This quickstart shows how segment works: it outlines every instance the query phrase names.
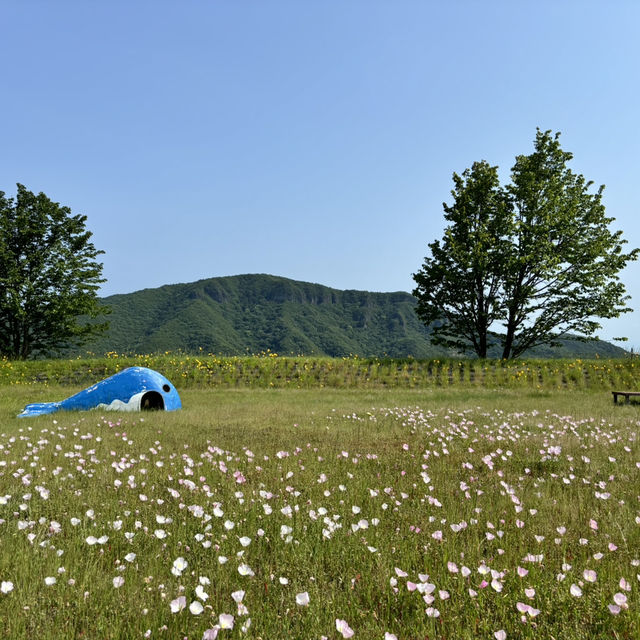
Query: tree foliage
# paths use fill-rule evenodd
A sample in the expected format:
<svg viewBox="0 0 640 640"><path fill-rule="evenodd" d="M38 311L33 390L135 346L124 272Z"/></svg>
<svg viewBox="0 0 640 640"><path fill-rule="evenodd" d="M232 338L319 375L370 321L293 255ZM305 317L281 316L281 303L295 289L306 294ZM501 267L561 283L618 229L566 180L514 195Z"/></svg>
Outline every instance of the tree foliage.
<svg viewBox="0 0 640 640"><path fill-rule="evenodd" d="M489 344L500 344L503 358L516 357L534 346L555 343L568 333L587 339L601 326L597 319L616 317L631 310L625 305L628 297L618 275L628 262L637 258L638 248L624 254L622 232L608 229L614 218L607 217L602 202L603 186L591 193L592 183L567 167L573 155L560 147L559 134L537 130L533 154L517 156L511 171L511 183L500 186L497 169L484 162L476 162L460 176L454 173L453 205L443 204L447 225L443 239L429 244L430 252L419 271L413 275L416 285L417 313L424 322L433 325L432 342L485 358Z"/></svg>
<svg viewBox="0 0 640 640"><path fill-rule="evenodd" d="M80 344L90 336L105 329L107 323L89 322L108 311L99 304L97 293L99 285L105 280L101 278L102 265L94 259L103 252L96 250L90 239L92 234L85 229L86 216L72 215L70 209L51 201L43 192L36 195L18 183L16 199L8 198L0 190L0 354L16 360L56 353L68 346Z"/></svg>

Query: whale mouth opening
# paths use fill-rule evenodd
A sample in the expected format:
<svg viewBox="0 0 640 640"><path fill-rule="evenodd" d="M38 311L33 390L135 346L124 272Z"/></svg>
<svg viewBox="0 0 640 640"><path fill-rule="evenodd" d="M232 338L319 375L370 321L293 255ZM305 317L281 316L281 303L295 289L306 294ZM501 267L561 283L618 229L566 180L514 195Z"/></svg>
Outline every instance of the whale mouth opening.
<svg viewBox="0 0 640 640"><path fill-rule="evenodd" d="M142 395L140 403L140 407L142 411L164 410L164 401L161 394L156 391L148 391Z"/></svg>

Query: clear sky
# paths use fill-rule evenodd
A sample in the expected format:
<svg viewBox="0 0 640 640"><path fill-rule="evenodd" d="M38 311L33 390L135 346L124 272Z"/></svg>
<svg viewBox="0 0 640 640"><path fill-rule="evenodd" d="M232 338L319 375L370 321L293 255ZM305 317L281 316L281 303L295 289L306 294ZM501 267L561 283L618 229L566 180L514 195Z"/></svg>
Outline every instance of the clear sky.
<svg viewBox="0 0 640 640"><path fill-rule="evenodd" d="M505 181L516 155L532 152L536 127L562 132L562 147L574 154L572 169L605 188L604 204L631 247L640 246L639 152L640 148L640 3L635 0L435 1L318 0L138 1L1 0L0 5L0 189L13 197L17 181L87 216L95 247L104 250L104 295L224 275L267 273L339 288L378 291L411 291L429 243L442 236L444 200L450 202L451 176L481 159L500 166ZM626 346L640 349L640 264L635 263L622 276L637 311L605 323L600 337L629 336Z"/></svg>

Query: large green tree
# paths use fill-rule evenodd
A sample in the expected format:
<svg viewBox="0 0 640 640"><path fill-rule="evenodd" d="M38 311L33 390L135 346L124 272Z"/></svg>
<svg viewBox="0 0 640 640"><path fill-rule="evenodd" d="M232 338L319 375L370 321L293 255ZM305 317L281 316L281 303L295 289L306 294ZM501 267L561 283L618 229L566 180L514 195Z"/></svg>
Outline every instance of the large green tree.
<svg viewBox="0 0 640 640"><path fill-rule="evenodd" d="M517 156L508 186L500 186L497 169L479 161L460 176L454 174L453 205L444 204L446 227L443 240L429 244L430 252L419 271L413 275L416 285L417 313L424 322L433 326L432 342L485 358L491 345L498 345L503 358L512 358L537 345L557 343L558 339L569 334L587 339L600 327L599 319L616 317L631 310L625 305L628 299L618 274L629 261L638 258L638 248L624 254L622 233L608 228L614 219L606 216L602 200L603 186L591 193L592 183L567 168L572 155L561 148L558 134L537 130L533 154Z"/></svg>
<svg viewBox="0 0 640 640"><path fill-rule="evenodd" d="M95 258L103 252L96 250L90 239L92 234L85 228L86 216L72 215L70 209L51 201L44 193L34 194L18 183L16 199L8 198L0 190L0 354L15 360L54 354L69 346L80 344L90 336L105 329L107 324L94 320L108 311L99 302L97 295L98 287L105 280L101 277L102 266Z"/></svg>

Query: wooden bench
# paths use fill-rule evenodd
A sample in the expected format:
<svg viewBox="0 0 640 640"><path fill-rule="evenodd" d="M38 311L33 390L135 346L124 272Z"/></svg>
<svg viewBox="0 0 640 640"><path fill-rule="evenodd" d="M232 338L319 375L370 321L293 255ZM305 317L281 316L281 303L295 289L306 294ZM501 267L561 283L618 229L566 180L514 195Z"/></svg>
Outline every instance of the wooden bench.
<svg viewBox="0 0 640 640"><path fill-rule="evenodd" d="M614 403L617 403L618 396L623 396L625 399L625 403L630 403L630 397L635 396L640 396L640 391L612 391Z"/></svg>

